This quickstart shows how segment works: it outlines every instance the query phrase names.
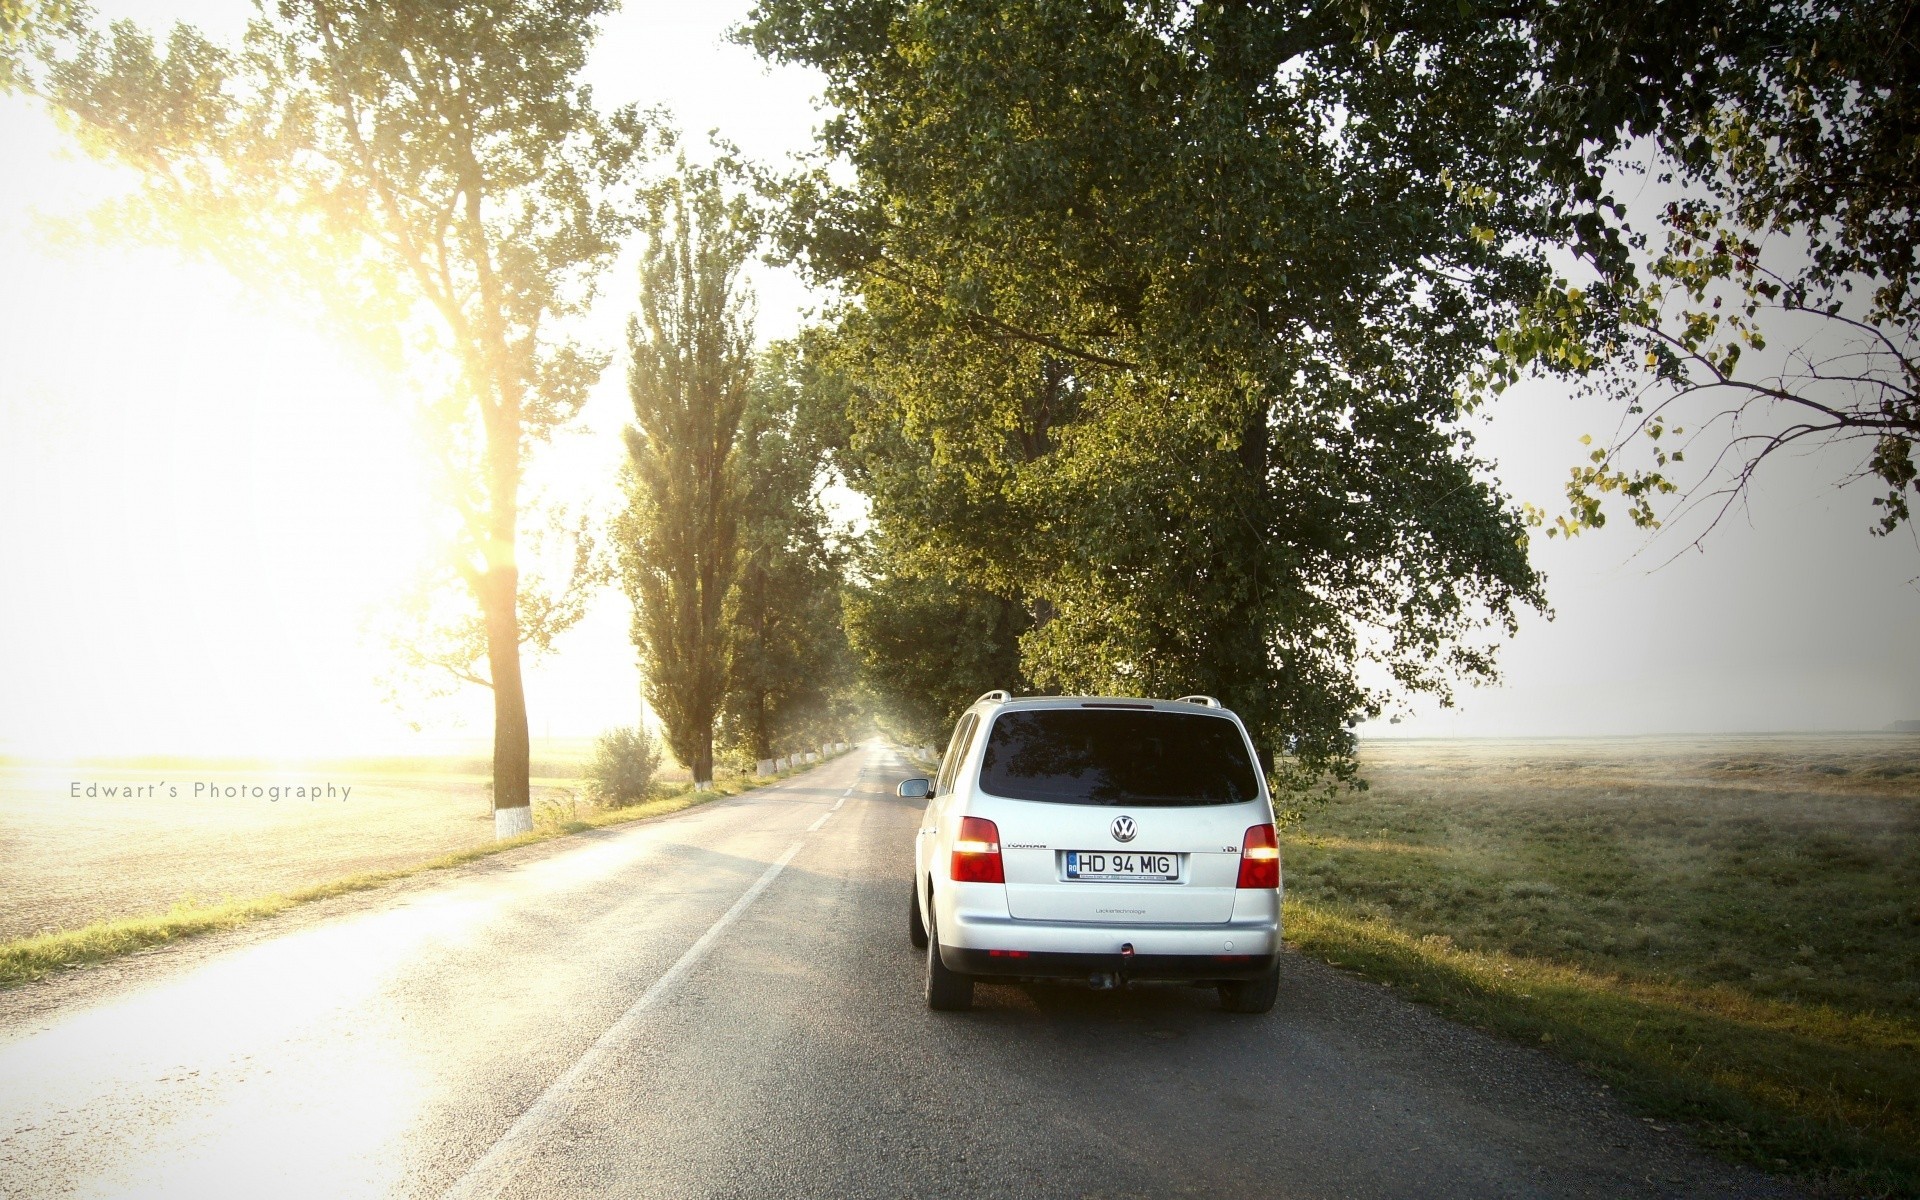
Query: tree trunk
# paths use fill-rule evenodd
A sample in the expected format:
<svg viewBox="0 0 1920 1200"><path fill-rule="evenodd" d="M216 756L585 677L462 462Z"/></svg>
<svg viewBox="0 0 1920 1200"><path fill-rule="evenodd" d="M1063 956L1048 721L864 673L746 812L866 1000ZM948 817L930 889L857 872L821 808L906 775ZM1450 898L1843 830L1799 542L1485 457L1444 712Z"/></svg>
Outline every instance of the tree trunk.
<svg viewBox="0 0 1920 1200"><path fill-rule="evenodd" d="M768 729L766 696L765 689L756 689L755 698L755 714L752 734L753 754L756 759L772 758L771 741Z"/></svg>
<svg viewBox="0 0 1920 1200"><path fill-rule="evenodd" d="M487 635L489 671L494 698L493 802L496 836L509 837L532 830L530 803L530 750L528 724L521 667L517 604L517 569L509 566L492 568L481 580L482 602Z"/></svg>
<svg viewBox="0 0 1920 1200"><path fill-rule="evenodd" d="M1237 532L1241 550L1237 567L1247 577L1238 613L1223 614L1231 617L1222 645L1228 648L1227 656L1217 666L1217 694L1235 709L1260 738L1274 720L1268 689L1243 682L1268 678L1268 673L1255 667L1267 664L1266 631L1268 627L1264 581L1264 568L1270 495L1271 433L1267 405L1256 402L1244 420L1237 458L1245 475L1245 505Z"/></svg>
<svg viewBox="0 0 1920 1200"><path fill-rule="evenodd" d="M697 790L711 788L713 777L713 749L712 722L710 718L703 728L695 730L695 740L689 768L693 777L694 785Z"/></svg>

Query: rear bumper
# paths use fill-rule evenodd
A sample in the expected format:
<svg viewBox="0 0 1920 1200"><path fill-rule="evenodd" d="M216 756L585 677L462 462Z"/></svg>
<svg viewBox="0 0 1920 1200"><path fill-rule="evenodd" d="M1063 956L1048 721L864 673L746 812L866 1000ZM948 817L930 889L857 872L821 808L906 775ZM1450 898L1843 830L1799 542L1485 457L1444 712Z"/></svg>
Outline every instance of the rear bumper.
<svg viewBox="0 0 1920 1200"><path fill-rule="evenodd" d="M1248 892L1234 920L1212 925L1126 925L1016 919L955 904L938 925L941 959L950 970L980 976L1087 979L1092 974L1146 980L1201 980L1255 978L1272 969L1282 948L1279 894Z"/></svg>
<svg viewBox="0 0 1920 1200"><path fill-rule="evenodd" d="M1176 981L1249 979L1264 975L1276 967L1277 954L1229 954L1207 955L1037 952L969 949L944 945L940 947L941 960L949 969L971 976L1087 980L1090 976L1111 975L1123 980Z"/></svg>

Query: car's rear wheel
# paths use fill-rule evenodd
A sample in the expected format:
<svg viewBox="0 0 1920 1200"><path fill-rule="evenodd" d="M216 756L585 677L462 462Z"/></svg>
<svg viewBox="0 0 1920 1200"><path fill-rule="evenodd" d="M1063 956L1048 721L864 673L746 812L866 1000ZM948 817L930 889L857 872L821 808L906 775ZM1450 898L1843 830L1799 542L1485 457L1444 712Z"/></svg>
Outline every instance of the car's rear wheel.
<svg viewBox="0 0 1920 1200"><path fill-rule="evenodd" d="M1222 1007L1228 1012L1254 1015L1268 1013L1276 1002L1279 983L1279 972L1277 962L1267 973L1254 979L1226 982L1218 984L1218 993Z"/></svg>
<svg viewBox="0 0 1920 1200"><path fill-rule="evenodd" d="M928 1007L936 1011L965 1011L972 1006L974 980L971 976L949 970L942 961L939 951L936 922L930 917L927 922L929 939L926 954L926 973L925 994Z"/></svg>
<svg viewBox="0 0 1920 1200"><path fill-rule="evenodd" d="M928 934L922 916L919 889L916 885L911 891L908 932L911 944L916 948L925 949L929 943Z"/></svg>

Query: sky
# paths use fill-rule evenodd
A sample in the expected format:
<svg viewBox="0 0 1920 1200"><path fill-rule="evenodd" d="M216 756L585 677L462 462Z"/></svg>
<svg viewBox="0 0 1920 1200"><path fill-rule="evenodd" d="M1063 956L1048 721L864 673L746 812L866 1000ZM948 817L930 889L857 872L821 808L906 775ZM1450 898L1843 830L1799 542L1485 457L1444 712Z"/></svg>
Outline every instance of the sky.
<svg viewBox="0 0 1920 1200"><path fill-rule="evenodd" d="M217 268L146 247L61 242L42 218L79 212L124 185L124 178L69 151L45 117L17 97L0 101L0 466L0 746L27 753L376 753L486 736L490 705L476 688L440 700L386 687L383 652L369 632L434 547L434 525L406 396L372 364L269 297L251 294ZM1867 486L1831 486L1858 464L1846 453L1823 452L1782 462L1762 474L1750 501L1693 551L1688 527L1651 537L1620 522L1573 541L1535 539L1554 617L1529 617L1502 651L1503 684L1460 692L1451 710L1418 701L1364 736L1516 736L1878 728L1920 715L1920 554L1912 538L1873 539ZM588 70L601 103L667 104L697 153L712 128L763 162L806 149L819 118L817 78L797 68L770 68L723 37L747 5L631 3L607 25ZM527 678L534 736L587 737L640 716L640 683L623 596L611 591ZM1477 425L1480 447L1513 497L1555 511L1582 433L1606 434L1614 418L1546 383L1529 383L1506 394ZM578 502L611 504L628 409L618 362L595 392L580 426L547 452L536 474L542 487ZM791 274L759 265L753 275L762 338L791 333L816 301ZM234 0L100 3L99 8L153 23L175 15L231 40L248 9ZM615 347L635 288L631 261L609 273L591 336Z"/></svg>

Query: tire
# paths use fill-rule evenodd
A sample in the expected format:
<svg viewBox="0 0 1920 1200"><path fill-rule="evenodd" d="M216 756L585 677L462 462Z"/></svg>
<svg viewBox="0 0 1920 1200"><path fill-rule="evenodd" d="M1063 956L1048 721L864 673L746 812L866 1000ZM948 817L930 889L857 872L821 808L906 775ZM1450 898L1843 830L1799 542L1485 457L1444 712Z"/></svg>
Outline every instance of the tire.
<svg viewBox="0 0 1920 1200"><path fill-rule="evenodd" d="M927 931L922 919L919 889L916 884L910 896L908 932L911 945L917 949L925 949L929 943Z"/></svg>
<svg viewBox="0 0 1920 1200"><path fill-rule="evenodd" d="M1226 982L1216 985L1223 1010L1231 1013L1255 1015L1268 1013L1276 1002L1279 984L1279 972L1277 963L1267 973L1254 979Z"/></svg>
<svg viewBox="0 0 1920 1200"><path fill-rule="evenodd" d="M974 981L972 976L949 970L941 960L937 935L937 924L929 920L929 940L926 952L926 971L925 994L927 1006L934 1011L958 1012L970 1009L972 1004Z"/></svg>

